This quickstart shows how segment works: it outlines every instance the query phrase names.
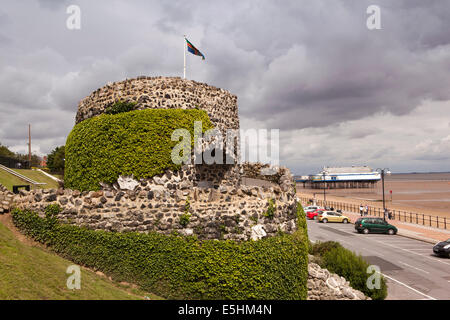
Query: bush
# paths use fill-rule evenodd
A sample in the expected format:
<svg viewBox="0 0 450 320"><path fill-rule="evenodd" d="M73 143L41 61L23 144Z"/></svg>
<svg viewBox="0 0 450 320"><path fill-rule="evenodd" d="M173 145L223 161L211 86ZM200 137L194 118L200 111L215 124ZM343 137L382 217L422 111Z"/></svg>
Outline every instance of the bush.
<svg viewBox="0 0 450 320"><path fill-rule="evenodd" d="M358 290L375 300L382 300L386 298L387 294L387 286L384 277L381 277L380 288L369 289L367 286L367 279L372 275L367 273L367 268L371 265L362 258L362 257L343 247L338 242L328 241L329 242L317 243L312 246L312 252L314 255L319 257L319 264L330 271L346 278L350 283L353 288Z"/></svg>
<svg viewBox="0 0 450 320"><path fill-rule="evenodd" d="M276 211L276 206L275 199L272 199L272 198L268 200L268 208L264 215L270 219L273 219L275 215Z"/></svg>
<svg viewBox="0 0 450 320"><path fill-rule="evenodd" d="M162 109L149 109L111 115L105 114L88 119L76 125L68 137L66 147L65 187L82 191L91 190L99 190L101 182L111 184L117 181L119 175L134 175L135 179L150 178L155 175L164 173L166 169L176 170L181 167L173 163L171 157L172 148L180 142L171 140L172 132L176 129L184 128L190 131L192 138L194 129L194 121L202 121L202 126L205 131L213 127L206 112L202 110ZM190 145L194 144L193 138Z"/></svg>
<svg viewBox="0 0 450 320"><path fill-rule="evenodd" d="M322 257L328 252L339 247L342 247L340 243L333 241L329 241L325 242L318 242L313 245L312 246L311 254L317 256Z"/></svg>
<svg viewBox="0 0 450 320"><path fill-rule="evenodd" d="M106 108L105 113L111 115L122 113L129 112L134 110L137 104L136 102L123 102L119 100L110 106Z"/></svg>
<svg viewBox="0 0 450 320"><path fill-rule="evenodd" d="M246 241L242 242L210 240L200 241L194 237L184 237L154 233L118 233L102 231L95 231L70 225L48 223L51 213L45 218L40 218L36 213L15 209L12 213L14 223L22 232L47 245L54 251L78 264L102 271L117 281L126 281L140 285L143 289L169 299L307 299L307 235L301 227L293 234L285 234L256 241ZM48 211L55 212L53 208Z"/></svg>

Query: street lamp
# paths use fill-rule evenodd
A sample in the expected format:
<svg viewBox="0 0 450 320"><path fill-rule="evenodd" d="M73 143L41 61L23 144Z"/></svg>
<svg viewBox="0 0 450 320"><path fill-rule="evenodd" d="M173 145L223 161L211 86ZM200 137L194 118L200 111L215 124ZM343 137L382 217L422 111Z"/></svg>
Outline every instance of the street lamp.
<svg viewBox="0 0 450 320"><path fill-rule="evenodd" d="M386 222L386 215L385 196L384 179L385 174L388 175L392 174L388 168L380 169L382 168L378 168L375 170L381 174L382 183L382 187L383 205L383 218Z"/></svg>
<svg viewBox="0 0 450 320"><path fill-rule="evenodd" d="M325 169L323 172L323 178L324 184L323 182L324 190L324 209L326 206L326 184Z"/></svg>

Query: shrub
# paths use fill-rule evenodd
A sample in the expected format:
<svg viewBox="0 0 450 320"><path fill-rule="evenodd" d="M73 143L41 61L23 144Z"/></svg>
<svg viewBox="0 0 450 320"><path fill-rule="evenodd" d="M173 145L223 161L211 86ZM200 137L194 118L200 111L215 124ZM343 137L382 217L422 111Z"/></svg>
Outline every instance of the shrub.
<svg viewBox="0 0 450 320"><path fill-rule="evenodd" d="M312 246L311 254L317 256L322 257L328 252L339 247L342 247L340 243L333 241L328 241L324 242L317 242L314 244Z"/></svg>
<svg viewBox="0 0 450 320"><path fill-rule="evenodd" d="M271 198L271 199L268 200L268 208L264 215L270 219L273 219L276 212L276 207L275 200Z"/></svg>
<svg viewBox="0 0 450 320"><path fill-rule="evenodd" d="M110 106L106 108L105 113L111 115L122 113L129 112L134 110L137 104L136 102L123 102L119 100Z"/></svg>
<svg viewBox="0 0 450 320"><path fill-rule="evenodd" d="M185 227L189 224L191 215L189 212L190 210L190 200L188 195L184 207L184 214L181 215L179 219L181 220L179 222L181 226Z"/></svg>
<svg viewBox="0 0 450 320"><path fill-rule="evenodd" d="M360 291L375 300L382 300L386 298L387 294L387 286L384 277L381 277L380 288L369 289L367 286L367 279L372 275L367 273L367 269L370 264L364 260L361 256L343 247L338 242L328 241L329 242L317 243L312 246L312 252L319 257L318 262L322 267L347 279L352 287Z"/></svg>
<svg viewBox="0 0 450 320"><path fill-rule="evenodd" d="M206 112L202 110L162 109L146 109L111 115L105 114L88 119L76 125L68 137L66 144L66 165L64 181L65 187L82 191L91 190L98 190L101 182L111 184L118 180L119 175L133 175L136 179L153 177L154 175L161 174L167 169L176 170L181 167L173 163L171 157L172 148L180 142L171 140L172 132L176 129L184 128L190 131L192 138L193 134L195 121L202 121L202 126L205 131L213 127ZM195 141L191 138L192 147Z"/></svg>
<svg viewBox="0 0 450 320"><path fill-rule="evenodd" d="M209 240L201 241L193 237L184 237L154 233L119 233L93 230L71 225L47 223L49 218L41 218L34 212L15 209L12 213L14 223L24 233L47 245L58 254L78 264L102 271L117 281L126 281L140 285L143 289L169 299L307 299L307 235L301 226L294 234L285 234L256 241L245 241L241 242ZM299 217L300 222L305 217Z"/></svg>

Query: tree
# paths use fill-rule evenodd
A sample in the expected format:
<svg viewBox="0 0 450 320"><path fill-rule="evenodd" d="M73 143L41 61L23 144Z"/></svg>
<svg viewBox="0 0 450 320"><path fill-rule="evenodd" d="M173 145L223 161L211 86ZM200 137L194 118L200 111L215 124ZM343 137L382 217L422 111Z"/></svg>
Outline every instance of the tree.
<svg viewBox="0 0 450 320"><path fill-rule="evenodd" d="M62 173L64 172L65 162L65 146L61 146L56 148L49 154L48 155L47 162L47 166L53 174L54 173Z"/></svg>
<svg viewBox="0 0 450 320"><path fill-rule="evenodd" d="M15 153L9 150L8 147L4 146L0 143L0 156L10 157L13 158L15 157Z"/></svg>

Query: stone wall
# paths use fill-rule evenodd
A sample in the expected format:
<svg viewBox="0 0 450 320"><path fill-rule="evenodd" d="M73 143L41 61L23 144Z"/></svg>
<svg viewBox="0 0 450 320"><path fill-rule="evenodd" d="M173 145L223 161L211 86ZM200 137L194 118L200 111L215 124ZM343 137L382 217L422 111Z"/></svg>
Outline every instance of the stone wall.
<svg viewBox="0 0 450 320"><path fill-rule="evenodd" d="M12 202L14 198L14 194L7 189L7 188L0 184L0 214L2 214L5 212L9 212L11 207Z"/></svg>
<svg viewBox="0 0 450 320"><path fill-rule="evenodd" d="M103 87L98 89L79 103L78 110L76 117L76 123L100 114L104 113L106 108L120 99L121 101L136 102L138 110L147 109L169 109L173 108L188 109L198 109L205 110L208 114L213 124L224 133L226 129L239 129L239 121L237 105L237 97L224 90L195 81L182 79L178 77L143 77L145 76L134 79L128 79L124 81L111 83Z"/></svg>
<svg viewBox="0 0 450 320"><path fill-rule="evenodd" d="M307 299L310 300L370 300L370 298L365 296L361 291L356 290L351 287L349 282L344 278L336 274L330 272L326 269L322 269L318 264L310 262L308 268L308 281L307 279L308 294ZM310 261L314 260L314 258L310 256Z"/></svg>
<svg viewBox="0 0 450 320"><path fill-rule="evenodd" d="M243 177L268 181L281 186L283 190L288 190L294 186L293 181L293 176L288 168L280 166L273 166L269 164L264 164L257 162L255 163L245 162L241 164L241 172Z"/></svg>
<svg viewBox="0 0 450 320"><path fill-rule="evenodd" d="M44 209L50 204L58 204L64 209L58 218L64 222L99 230L106 230L123 232L132 231L144 232L155 231L166 234L177 232L183 235L196 235L201 239L229 239L238 240L259 239L266 236L276 235L279 231L291 233L296 230L296 214L297 200L293 193L282 192L279 187L271 188L249 187L243 186L239 188L222 186L217 189L209 188L188 187L181 183L175 188L166 187L167 182L157 180L160 185L143 181L131 190L118 190L114 189L95 192L83 192L61 189L27 191L23 190L14 199L16 206L22 209L29 209L44 214ZM267 217L269 199L274 199L276 210L273 218ZM187 220L187 224L183 225L182 220Z"/></svg>

